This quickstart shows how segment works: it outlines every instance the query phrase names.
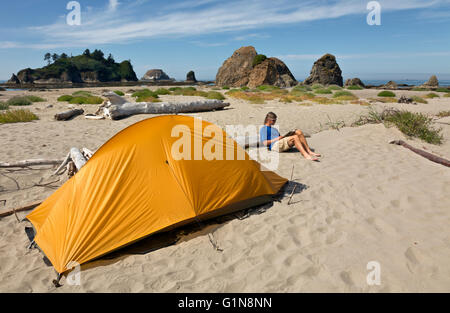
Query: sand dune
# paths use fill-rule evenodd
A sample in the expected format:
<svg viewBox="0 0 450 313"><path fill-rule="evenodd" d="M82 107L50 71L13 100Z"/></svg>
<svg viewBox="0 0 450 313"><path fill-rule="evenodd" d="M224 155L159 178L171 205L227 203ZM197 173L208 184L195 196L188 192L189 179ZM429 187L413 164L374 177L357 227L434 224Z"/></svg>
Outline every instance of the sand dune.
<svg viewBox="0 0 450 313"><path fill-rule="evenodd" d="M440 147L407 138L396 129L377 125L329 130L326 123L342 121L349 125L367 111L367 107L356 105L325 105L303 106L272 101L257 105L231 99L231 108L223 111L197 114L204 119L222 126L229 124L260 124L269 110L278 113L281 131L297 127L312 134L309 143L324 156L319 164L302 159L298 153L280 154L279 174L289 178L294 164L294 178L288 187L289 191L298 183L297 191L288 206L289 192L281 200L266 207L266 211L243 219L235 217L223 223L211 223L182 237L178 243L144 254L116 254L113 258L94 261L82 266L81 286L71 286L63 281L64 286L57 289L50 282L56 277L53 268L45 264L38 249L26 250L29 243L24 231L25 223L19 224L13 215L0 220L0 292L39 292L450 292L450 170L427 160L401 147L388 144L390 140L401 139L419 148L450 158L450 125L442 124L445 143ZM0 161L11 161L40 157L63 157L72 146L96 149L121 129L150 116L136 116L118 121L88 121L80 117L68 122L54 122L52 115L68 106L55 101L62 91L36 93L50 101L31 107L42 119L34 123L0 125ZM36 170L0 171L0 199L7 200L6 209L44 198L56 189L34 186L43 176L50 183L51 167L43 167ZM428 105L376 104L377 108L392 106L433 114L450 108L450 98L432 99ZM366 281L367 263L376 260L381 266L381 285L369 286ZM361 97L372 97L372 90L354 92ZM215 251L207 234L211 235L222 251ZM96 106L84 106L87 113L95 112ZM51 186L61 186L63 180ZM45 108L50 102L54 108ZM101 89L92 89L99 94ZM18 213L21 218L26 214Z"/></svg>

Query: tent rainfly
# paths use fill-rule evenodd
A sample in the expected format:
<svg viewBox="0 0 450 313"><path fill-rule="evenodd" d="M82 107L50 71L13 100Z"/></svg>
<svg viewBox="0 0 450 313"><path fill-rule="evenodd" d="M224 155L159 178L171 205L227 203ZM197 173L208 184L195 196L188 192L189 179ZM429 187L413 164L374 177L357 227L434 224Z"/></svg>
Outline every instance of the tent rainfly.
<svg viewBox="0 0 450 313"><path fill-rule="evenodd" d="M35 242L51 262L56 271L61 274L71 269L75 265L82 264L156 233L169 230L195 221L204 220L272 201L272 196L277 193L287 181L273 172L262 170L259 163L251 159L245 151L218 126L188 116L166 115L141 121L123 130L102 146L79 172L27 216L36 231Z"/></svg>

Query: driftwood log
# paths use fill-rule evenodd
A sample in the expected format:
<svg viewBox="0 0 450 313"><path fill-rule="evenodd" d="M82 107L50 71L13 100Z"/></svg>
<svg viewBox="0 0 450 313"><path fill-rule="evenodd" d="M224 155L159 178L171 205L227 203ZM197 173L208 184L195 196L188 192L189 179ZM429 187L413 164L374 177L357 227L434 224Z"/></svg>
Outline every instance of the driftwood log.
<svg viewBox="0 0 450 313"><path fill-rule="evenodd" d="M64 161L60 159L34 159L32 160L25 160L13 163L10 163L0 162L0 168L17 168L34 166L49 165L57 165Z"/></svg>
<svg viewBox="0 0 450 313"><path fill-rule="evenodd" d="M36 201L38 202L31 203L27 205L12 209L4 212L0 212L0 218L12 215L18 212L21 212L31 210L35 208L41 204L43 202L41 201Z"/></svg>
<svg viewBox="0 0 450 313"><path fill-rule="evenodd" d="M73 109L67 111L55 114L54 118L59 121L65 121L82 114L84 113L84 110L82 109Z"/></svg>
<svg viewBox="0 0 450 313"><path fill-rule="evenodd" d="M178 103L166 102L154 103L150 102L134 103L129 103L123 98L113 93L108 92L103 95L110 100L107 103L101 106L97 112L99 114L114 120L138 114L167 114L188 113L192 113L208 111L220 110L231 105L220 100L206 100Z"/></svg>
<svg viewBox="0 0 450 313"><path fill-rule="evenodd" d="M390 144L394 144L402 146L429 160L436 163L449 167L450 167L450 160L445 159L425 151L420 149L415 148L409 145L405 142L401 140L398 140L390 142Z"/></svg>

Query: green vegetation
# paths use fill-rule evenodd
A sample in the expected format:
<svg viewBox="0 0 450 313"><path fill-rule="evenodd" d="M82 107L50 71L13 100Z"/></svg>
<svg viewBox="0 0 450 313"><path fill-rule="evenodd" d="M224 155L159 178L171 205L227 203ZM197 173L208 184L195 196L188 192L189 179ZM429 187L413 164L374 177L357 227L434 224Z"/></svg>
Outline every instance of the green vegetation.
<svg viewBox="0 0 450 313"><path fill-rule="evenodd" d="M436 116L440 118L446 117L450 116L450 111L442 111L440 112L436 115Z"/></svg>
<svg viewBox="0 0 450 313"><path fill-rule="evenodd" d="M231 88L228 86L223 86L222 89L224 90L228 90Z"/></svg>
<svg viewBox="0 0 450 313"><path fill-rule="evenodd" d="M222 93L215 91L209 91L207 95L207 99L223 100L226 99L222 94Z"/></svg>
<svg viewBox="0 0 450 313"><path fill-rule="evenodd" d="M71 104L102 104L104 100L101 97L93 96L90 92L86 91L78 91L76 92L75 92L71 95L64 95L60 96L57 100L61 102L68 102Z"/></svg>
<svg viewBox="0 0 450 313"><path fill-rule="evenodd" d="M44 59L48 61L48 65L38 69L32 69L28 68L19 72L17 76L26 75L32 81L41 79L45 80L53 78L59 78L63 77L73 82L82 82L82 73L87 73L88 77L97 79L102 82L127 80L128 81L138 81L130 61L124 61L120 63L116 63L111 53L106 59L102 50L96 50L92 53L87 49L82 55L70 57L64 53L60 55L47 53ZM53 63L49 60L52 59Z"/></svg>
<svg viewBox="0 0 450 313"><path fill-rule="evenodd" d="M62 102L68 102L73 99L73 96L69 95L65 95L58 97L57 101Z"/></svg>
<svg viewBox="0 0 450 313"><path fill-rule="evenodd" d="M427 93L429 94L425 95L425 98L433 99L434 98L439 98L440 96L438 94L434 93Z"/></svg>
<svg viewBox="0 0 450 313"><path fill-rule="evenodd" d="M450 88L448 87L440 87L442 88L438 88L434 91L439 92L443 92L450 93Z"/></svg>
<svg viewBox="0 0 450 313"><path fill-rule="evenodd" d="M259 89L257 90L264 91L268 91L279 90L280 88L280 87L269 85L262 85L255 88Z"/></svg>
<svg viewBox="0 0 450 313"><path fill-rule="evenodd" d="M450 97L450 93L448 93L443 96L445 97Z"/></svg>
<svg viewBox="0 0 450 313"><path fill-rule="evenodd" d="M364 88L358 85L355 85L347 87L348 90L363 90Z"/></svg>
<svg viewBox="0 0 450 313"><path fill-rule="evenodd" d="M292 90L305 92L312 91L312 88L310 86L306 85L299 85L295 86Z"/></svg>
<svg viewBox="0 0 450 313"><path fill-rule="evenodd" d="M10 106L28 106L32 104L32 100L31 102L27 97L19 96L15 96L7 101L7 104Z"/></svg>
<svg viewBox="0 0 450 313"><path fill-rule="evenodd" d="M26 98L32 102L34 103L35 102L45 102L46 100L40 97L32 95L29 95L24 97Z"/></svg>
<svg viewBox="0 0 450 313"><path fill-rule="evenodd" d="M338 90L342 90L343 88L337 85L332 85L328 86L328 89L335 91Z"/></svg>
<svg viewBox="0 0 450 313"><path fill-rule="evenodd" d="M71 94L74 96L80 96L85 97L92 96L91 92L87 91L77 91Z"/></svg>
<svg viewBox="0 0 450 313"><path fill-rule="evenodd" d="M402 111L393 109L387 109L380 113L376 112L373 108L369 112L368 116L362 116L358 121L353 124L353 126L360 126L366 124L374 124L383 123L387 126L394 125L403 133L407 136L418 138L428 143L435 144L442 144L443 137L441 133L442 129L436 129L432 127L433 119L425 114L406 111Z"/></svg>
<svg viewBox="0 0 450 313"><path fill-rule="evenodd" d="M7 103L0 101L0 110L5 110L9 109L9 105Z"/></svg>
<svg viewBox="0 0 450 313"><path fill-rule="evenodd" d="M329 89L322 88L320 89L315 89L314 92L316 94L332 94L333 92Z"/></svg>
<svg viewBox="0 0 450 313"><path fill-rule="evenodd" d="M354 95L354 94L350 92L345 90L340 90L342 91L336 91L338 92L334 93L333 98L337 100L346 101L357 100L358 98L358 97Z"/></svg>
<svg viewBox="0 0 450 313"><path fill-rule="evenodd" d="M259 54L255 56L253 62L253 67L254 67L261 63L268 58L265 55Z"/></svg>
<svg viewBox="0 0 450 313"><path fill-rule="evenodd" d="M388 91L383 91L379 93L378 96L381 97L396 97L396 94L394 92Z"/></svg>
<svg viewBox="0 0 450 313"><path fill-rule="evenodd" d="M124 92L117 90L116 90L113 92L119 96L123 96L126 94Z"/></svg>
<svg viewBox="0 0 450 313"><path fill-rule="evenodd" d="M321 84L315 84L310 87L314 90L317 89L322 89L325 87Z"/></svg>
<svg viewBox="0 0 450 313"><path fill-rule="evenodd" d="M429 102L424 99L418 96L412 96L413 101L419 103L427 104Z"/></svg>
<svg viewBox="0 0 450 313"><path fill-rule="evenodd" d="M0 112L0 124L5 123L10 123L29 122L34 120L38 120L38 118L35 114L28 110L20 109L16 110L10 110L2 112Z"/></svg>
<svg viewBox="0 0 450 313"><path fill-rule="evenodd" d="M169 95L171 94L170 90L163 88L159 88L154 92L158 95Z"/></svg>
<svg viewBox="0 0 450 313"><path fill-rule="evenodd" d="M103 99L99 97L93 96L87 96L89 97L81 96L77 96L79 97L74 97L70 100L69 101L70 104L101 104L103 103Z"/></svg>
<svg viewBox="0 0 450 313"><path fill-rule="evenodd" d="M425 88L421 87L416 87L410 90L415 91L429 91L430 89Z"/></svg>
<svg viewBox="0 0 450 313"><path fill-rule="evenodd" d="M242 89L240 90L246 91L250 89L249 87L245 86L240 88Z"/></svg>

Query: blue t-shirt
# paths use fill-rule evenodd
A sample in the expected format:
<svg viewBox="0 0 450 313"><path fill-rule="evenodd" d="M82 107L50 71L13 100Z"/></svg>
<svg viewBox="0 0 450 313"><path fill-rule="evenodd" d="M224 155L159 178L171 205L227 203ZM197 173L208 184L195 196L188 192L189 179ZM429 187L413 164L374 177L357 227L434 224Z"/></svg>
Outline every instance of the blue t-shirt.
<svg viewBox="0 0 450 313"><path fill-rule="evenodd" d="M272 140L279 137L280 135L280 134L277 129L269 126L263 126L260 131L260 141L263 142L267 140ZM269 150L271 150L273 145L276 142L272 142L269 147Z"/></svg>

